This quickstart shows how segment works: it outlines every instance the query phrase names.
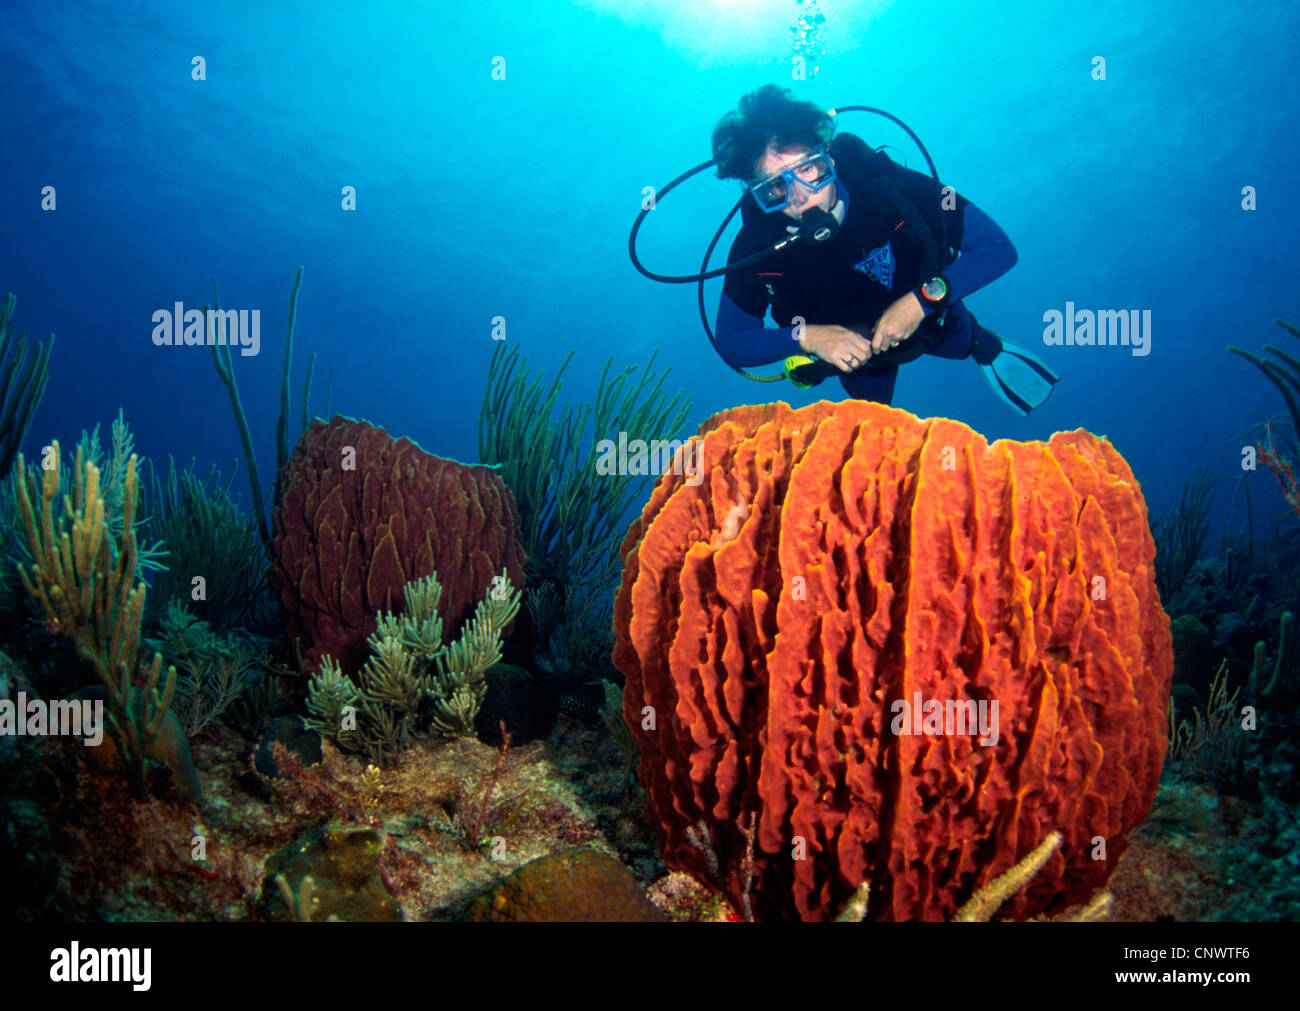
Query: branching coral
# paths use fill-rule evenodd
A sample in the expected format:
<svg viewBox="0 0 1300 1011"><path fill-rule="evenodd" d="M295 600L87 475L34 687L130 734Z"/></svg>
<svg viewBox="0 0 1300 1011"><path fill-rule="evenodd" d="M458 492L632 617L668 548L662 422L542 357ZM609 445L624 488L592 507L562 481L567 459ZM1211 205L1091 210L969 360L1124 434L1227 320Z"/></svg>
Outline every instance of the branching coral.
<svg viewBox="0 0 1300 1011"><path fill-rule="evenodd" d="M1197 562L1210 528L1210 511L1214 487L1218 479L1208 468L1204 468L1183 485L1178 503L1168 512L1156 518L1151 525L1156 548L1155 566L1157 587L1164 602L1172 601Z"/></svg>
<svg viewBox="0 0 1300 1011"><path fill-rule="evenodd" d="M25 331L16 337L12 320L17 298L9 293L0 303L0 479L7 475L42 397L48 377L49 358L54 341L53 334L48 341L31 346Z"/></svg>
<svg viewBox="0 0 1300 1011"><path fill-rule="evenodd" d="M988 922L1002 905L1031 881L1061 845L1063 838L1060 832L1053 832L1029 854L1011 868L976 891L972 896L953 916L951 922ZM1070 922L1090 922L1105 919L1113 903L1113 894L1102 890L1093 899L1066 918ZM861 922L866 918L870 895L869 883L863 883L836 916L836 922Z"/></svg>
<svg viewBox="0 0 1300 1011"><path fill-rule="evenodd" d="M134 438L120 410L111 427L111 447L106 451L101 441L98 423L89 431L83 430L72 458L79 454L84 464L92 465L99 470L99 493L104 500L104 518L111 543L118 544L122 539L125 512L124 505L126 470L134 450ZM0 484L0 553L4 558L0 579L0 611L19 622L18 618L26 609L17 567L32 561L23 532L17 505L19 484L24 476L15 469ZM147 573L166 569L162 561L168 553L162 543L148 536L146 511L138 504L132 515L135 537L136 570L131 578L133 582L145 579ZM41 455L41 468L57 470L59 486L66 489L74 487L74 479L67 454L57 454L52 446L46 446Z"/></svg>
<svg viewBox="0 0 1300 1011"><path fill-rule="evenodd" d="M274 880L287 907L290 922L311 922L314 910L319 901L314 894L315 883L313 877L309 875L303 876L296 893L290 886L286 877L282 874L277 874ZM337 920L337 916L331 916L330 919Z"/></svg>
<svg viewBox="0 0 1300 1011"><path fill-rule="evenodd" d="M953 916L953 922L987 922L992 916L1009 898L1023 889L1061 845L1063 838L1060 832L1052 832L1039 846L1005 873L1001 874L975 893Z"/></svg>
<svg viewBox="0 0 1300 1011"><path fill-rule="evenodd" d="M505 778L516 769L540 757L542 746L538 745L524 752L510 753L511 735L502 720L501 725L502 743L492 768L481 776L472 784L463 784L457 795L457 810L452 827L467 849L477 849L481 842L511 814L527 794L527 790L505 795L493 804L493 797Z"/></svg>
<svg viewBox="0 0 1300 1011"><path fill-rule="evenodd" d="M234 471L223 481L214 467L204 479L196 474L191 466L179 472L171 460L163 477L154 476L149 504L151 534L169 547L168 565L154 580L155 599L160 606L179 599L218 633L262 624L278 605L268 583L268 561L254 521L242 514L228 491Z"/></svg>
<svg viewBox="0 0 1300 1011"><path fill-rule="evenodd" d="M137 495L136 456L130 455L123 475L119 542L111 535L99 470L79 449L73 466L71 493L65 487L59 466L59 445L55 441L44 459L45 466L27 471L20 453L18 460L17 503L32 564L19 567L24 587L42 606L51 629L71 638L81 656L93 666L106 691L108 716L127 767L132 788L139 799L147 797L145 768L168 710L175 683L175 668L168 667L161 695L158 690L162 659L157 653L144 671L144 689L135 685L146 584L136 581L138 561L135 522Z"/></svg>
<svg viewBox="0 0 1300 1011"><path fill-rule="evenodd" d="M690 410L690 399L680 390L670 397L663 387L669 371L656 372L654 354L643 368L629 367L611 377L612 358L606 362L593 403L559 405L562 377L573 356L566 358L548 388L516 348L499 345L493 355L479 423L479 449L481 462L499 466L502 479L515 495L528 559L530 585L552 584L563 598L565 652L576 666L610 653L609 610L619 571L618 538L626 523L626 511L643 492L649 478L645 472L601 474L599 440L626 436L627 442L658 440L671 448Z"/></svg>
<svg viewBox="0 0 1300 1011"><path fill-rule="evenodd" d="M1272 471L1276 479L1293 511L1300 515L1300 489L1292 467L1276 447L1274 442L1271 424L1265 423L1265 440L1257 445L1258 453Z"/></svg>
<svg viewBox="0 0 1300 1011"><path fill-rule="evenodd" d="M157 638L148 640L149 645L163 654L181 672L176 681L172 708L188 736L194 737L225 712L259 676L256 654L250 645L236 636L216 634L209 625L173 601L169 606Z"/></svg>
<svg viewBox="0 0 1300 1011"><path fill-rule="evenodd" d="M1285 676L1290 667L1293 646L1294 620L1293 612L1287 611L1282 614L1279 625L1278 649L1272 673L1267 682L1263 682L1263 675L1267 665L1267 645L1262 641L1256 642L1253 667L1250 684L1264 702L1274 702L1278 700L1285 683Z"/></svg>
<svg viewBox="0 0 1300 1011"><path fill-rule="evenodd" d="M1175 711L1172 702L1169 708L1169 739L1168 764L1189 777L1210 782L1223 789L1235 788L1242 778L1245 738L1239 723L1237 700L1240 688L1228 693L1227 664L1224 660L1212 681L1205 710L1193 710L1193 721L1183 720L1175 723Z"/></svg>
<svg viewBox="0 0 1300 1011"><path fill-rule="evenodd" d="M118 414L111 424L111 449L106 452L101 443L98 423L89 432L83 430L74 456L79 455L84 463L95 466L100 472L99 490L105 501L105 519L109 536L115 544L121 542L125 518L129 515L124 503L127 466L134 456L134 438L120 408ZM167 568L162 560L168 553L163 543L157 539L150 541L147 535L148 520L142 508L143 496L137 495L137 508L129 512L135 532L137 566L135 579L143 579L146 572L156 572ZM63 487L71 487L74 477L66 464L60 464L60 482ZM42 467L47 466L47 460L42 459Z"/></svg>
<svg viewBox="0 0 1300 1011"><path fill-rule="evenodd" d="M1292 431L1300 440L1300 358L1272 345L1266 345L1264 350L1274 356L1272 361L1237 346L1229 346L1228 351L1242 357L1256 365L1280 391L1291 415ZM1300 491L1297 487L1293 471L1295 461L1286 461L1276 450L1271 439L1271 431L1266 428L1268 434L1267 445L1261 444L1257 446L1261 456L1274 472L1293 510L1300 516ZM1300 338L1300 327L1277 318L1274 322L1293 336Z"/></svg>
<svg viewBox="0 0 1300 1011"><path fill-rule="evenodd" d="M249 472L250 486L259 533L264 544L269 544L270 538L261 484L259 479L252 437L237 385L229 344L224 339L211 344L214 368L228 393ZM273 501L279 501L280 475L289 457L288 432L290 376L298 294L304 269L298 266L290 296L280 398L280 408L276 428L277 452L277 474ZM308 406L316 355L312 354L309 361L302 397L302 429L308 426ZM221 310L214 280L212 306L204 306L205 317L210 309L219 314Z"/></svg>
<svg viewBox="0 0 1300 1011"><path fill-rule="evenodd" d="M402 615L380 612L376 631L367 640L371 653L354 684L328 655L309 688L307 725L335 738L341 745L362 748L379 761L410 747L417 730L425 723L425 702L428 706L427 724L436 732L446 737L472 734L474 721L486 691L486 671L500 660L501 635L519 609L520 595L503 571L454 642L444 645L438 606L443 592L436 574L405 584L406 609Z"/></svg>

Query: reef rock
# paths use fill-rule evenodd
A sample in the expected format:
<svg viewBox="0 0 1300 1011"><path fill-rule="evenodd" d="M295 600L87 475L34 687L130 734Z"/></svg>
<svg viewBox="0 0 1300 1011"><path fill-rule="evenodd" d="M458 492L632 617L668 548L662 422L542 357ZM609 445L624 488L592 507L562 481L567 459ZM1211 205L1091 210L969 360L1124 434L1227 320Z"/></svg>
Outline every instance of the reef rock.
<svg viewBox="0 0 1300 1011"><path fill-rule="evenodd" d="M391 922L402 920L401 911L384 884L380 862L387 838L378 829L365 826L344 826L331 822L314 830L268 857L263 885L263 916L269 920L307 919L325 922L331 918L352 922ZM282 875L295 902L306 896L310 904L307 908L294 909L287 904L276 878ZM311 888L304 893L303 880L312 877Z"/></svg>
<svg viewBox="0 0 1300 1011"><path fill-rule="evenodd" d="M531 861L472 900L462 913L460 919L472 922L654 922L666 920L664 914L647 899L632 874L613 857L591 848L579 847L548 855Z"/></svg>

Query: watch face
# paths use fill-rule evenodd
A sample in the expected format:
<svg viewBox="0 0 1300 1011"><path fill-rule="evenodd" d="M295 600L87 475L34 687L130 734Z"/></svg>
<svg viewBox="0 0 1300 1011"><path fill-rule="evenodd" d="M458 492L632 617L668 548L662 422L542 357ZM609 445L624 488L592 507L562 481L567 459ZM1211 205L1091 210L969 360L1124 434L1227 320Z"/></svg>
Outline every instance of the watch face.
<svg viewBox="0 0 1300 1011"><path fill-rule="evenodd" d="M946 283L940 278L933 278L923 284L922 289L927 298L931 300L937 301L943 298L946 293Z"/></svg>

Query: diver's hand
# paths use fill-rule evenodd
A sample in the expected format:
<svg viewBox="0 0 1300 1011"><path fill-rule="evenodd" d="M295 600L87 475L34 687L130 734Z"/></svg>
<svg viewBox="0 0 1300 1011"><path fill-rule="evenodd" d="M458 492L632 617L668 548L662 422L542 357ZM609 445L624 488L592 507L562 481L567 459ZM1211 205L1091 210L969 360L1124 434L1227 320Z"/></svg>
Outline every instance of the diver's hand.
<svg viewBox="0 0 1300 1011"><path fill-rule="evenodd" d="M920 301L910 292L889 306L880 318L875 327L871 339L872 353L879 353L902 343L913 335L925 317Z"/></svg>
<svg viewBox="0 0 1300 1011"><path fill-rule="evenodd" d="M855 331L836 325L805 325L798 342L803 349L830 363L844 372L850 372L866 363L870 359L872 352L868 340Z"/></svg>

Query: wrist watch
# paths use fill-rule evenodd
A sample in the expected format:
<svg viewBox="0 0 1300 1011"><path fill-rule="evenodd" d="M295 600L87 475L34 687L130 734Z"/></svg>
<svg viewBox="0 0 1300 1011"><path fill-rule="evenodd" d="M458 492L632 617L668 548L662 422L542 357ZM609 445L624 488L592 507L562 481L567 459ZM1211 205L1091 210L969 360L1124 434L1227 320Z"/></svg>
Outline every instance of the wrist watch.
<svg viewBox="0 0 1300 1011"><path fill-rule="evenodd" d="M936 275L922 283L916 291L923 305L932 308L938 308L946 303L949 292L949 287L945 278L940 275Z"/></svg>

